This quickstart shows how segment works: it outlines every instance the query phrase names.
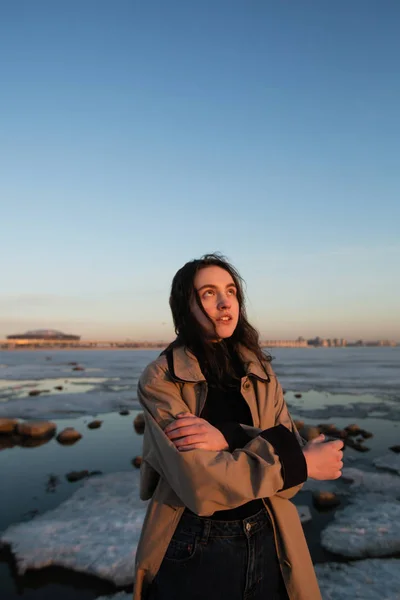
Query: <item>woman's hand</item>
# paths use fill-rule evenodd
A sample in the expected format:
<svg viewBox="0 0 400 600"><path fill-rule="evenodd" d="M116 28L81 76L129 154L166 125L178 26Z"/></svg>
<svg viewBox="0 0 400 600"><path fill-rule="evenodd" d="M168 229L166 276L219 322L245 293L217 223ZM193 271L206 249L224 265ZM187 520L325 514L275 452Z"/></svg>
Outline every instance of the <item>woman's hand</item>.
<svg viewBox="0 0 400 600"><path fill-rule="evenodd" d="M308 476L318 480L332 480L340 477L343 466L343 453L342 449L344 444L342 440L337 440L325 442L325 436L321 435L307 443L303 450L307 465Z"/></svg>
<svg viewBox="0 0 400 600"><path fill-rule="evenodd" d="M171 423L165 428L164 432L173 443L179 451L187 451L197 449L216 451L228 450L229 446L225 438L220 431L205 420L188 412L178 414L176 420Z"/></svg>

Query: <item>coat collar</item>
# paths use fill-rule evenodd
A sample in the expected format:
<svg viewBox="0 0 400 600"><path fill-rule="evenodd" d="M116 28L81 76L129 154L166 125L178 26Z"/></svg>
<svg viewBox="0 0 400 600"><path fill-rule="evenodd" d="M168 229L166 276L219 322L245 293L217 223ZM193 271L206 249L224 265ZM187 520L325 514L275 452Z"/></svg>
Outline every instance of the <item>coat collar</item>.
<svg viewBox="0 0 400 600"><path fill-rule="evenodd" d="M198 361L191 351L181 346L173 348L171 364L168 364L171 374L174 379L186 382L196 382L205 381L205 377L201 371ZM268 363L266 367L267 373L263 368L254 353L249 350L244 346L239 345L239 353L244 365L247 376L251 375L263 381L270 382Z"/></svg>

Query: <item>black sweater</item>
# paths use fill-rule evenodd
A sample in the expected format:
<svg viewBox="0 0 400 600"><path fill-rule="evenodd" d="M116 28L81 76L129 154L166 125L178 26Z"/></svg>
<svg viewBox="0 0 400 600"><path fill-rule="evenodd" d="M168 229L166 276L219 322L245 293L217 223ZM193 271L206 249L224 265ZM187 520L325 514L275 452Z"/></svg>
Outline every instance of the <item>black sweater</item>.
<svg viewBox="0 0 400 600"><path fill-rule="evenodd" d="M231 378L227 379L221 387L214 386L207 377L209 387L206 402L201 414L201 417L220 430L228 443L230 452L243 447L252 439L239 424L254 426L250 409L240 391L241 379L245 374L243 367L237 356L231 356L237 379ZM264 431L260 434L272 444L279 455L284 468L284 485L282 490L304 482L307 477L307 470L303 453L295 435L283 426L279 425ZM215 512L210 518L216 520L236 520L246 518L259 512L264 506L262 499L257 499L248 502L236 508Z"/></svg>

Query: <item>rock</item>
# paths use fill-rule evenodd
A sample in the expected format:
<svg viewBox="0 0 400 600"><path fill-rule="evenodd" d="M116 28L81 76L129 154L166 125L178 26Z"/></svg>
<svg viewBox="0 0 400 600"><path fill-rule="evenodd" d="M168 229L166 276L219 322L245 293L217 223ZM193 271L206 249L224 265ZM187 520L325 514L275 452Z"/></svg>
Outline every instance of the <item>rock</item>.
<svg viewBox="0 0 400 600"><path fill-rule="evenodd" d="M103 422L102 420L95 420L89 423L88 422L87 428L92 429L96 429L100 428Z"/></svg>
<svg viewBox="0 0 400 600"><path fill-rule="evenodd" d="M68 365L72 366L76 366L79 364L76 362L69 362Z"/></svg>
<svg viewBox="0 0 400 600"><path fill-rule="evenodd" d="M76 442L82 438L82 433L81 435L78 431L71 427L68 427L63 430L58 434L56 439L60 444L64 445L68 445L72 444Z"/></svg>
<svg viewBox="0 0 400 600"><path fill-rule="evenodd" d="M362 452L366 452L370 450L371 449L365 446L361 443L350 438L347 438L345 444L350 447L357 451Z"/></svg>
<svg viewBox="0 0 400 600"><path fill-rule="evenodd" d="M341 502L339 497L335 493L328 491L315 491L312 496L314 505L318 508L330 508L337 507Z"/></svg>
<svg viewBox="0 0 400 600"><path fill-rule="evenodd" d="M296 506L299 516L301 523L306 523L312 520L312 517L311 512L308 506L304 505L300 505Z"/></svg>
<svg viewBox="0 0 400 600"><path fill-rule="evenodd" d="M294 396L296 398L302 398L302 394L300 393L295 393Z"/></svg>
<svg viewBox="0 0 400 600"><path fill-rule="evenodd" d="M70 482L76 482L88 477L89 477L89 471L87 470L84 470L80 471L72 471L66 474L66 479Z"/></svg>
<svg viewBox="0 0 400 600"><path fill-rule="evenodd" d="M394 472L400 475L400 454L387 454L377 458L373 460L374 465L378 468L383 469Z"/></svg>
<svg viewBox="0 0 400 600"><path fill-rule="evenodd" d="M353 424L346 426L345 429L348 433L350 435L356 436L356 435L360 434L362 430L361 430L359 426L355 424Z"/></svg>
<svg viewBox="0 0 400 600"><path fill-rule="evenodd" d="M339 429L333 424L319 424L318 427L321 433L322 433L329 436L341 439L345 439L348 435L348 431Z"/></svg>
<svg viewBox="0 0 400 600"><path fill-rule="evenodd" d="M55 423L48 421L27 421L23 422L19 422L16 427L17 433L22 436L38 438L50 437L54 435L56 431L57 427Z"/></svg>
<svg viewBox="0 0 400 600"><path fill-rule="evenodd" d="M140 434L144 434L145 424L144 413L139 413L135 418L133 422L133 423L136 433Z"/></svg>
<svg viewBox="0 0 400 600"><path fill-rule="evenodd" d="M72 370L75 371L83 371L85 370L84 367L78 366L75 367L74 366Z"/></svg>
<svg viewBox="0 0 400 600"><path fill-rule="evenodd" d="M328 434L329 434L333 431L335 431L337 430L336 426L332 423L320 423L318 426L319 429L321 433Z"/></svg>
<svg viewBox="0 0 400 600"><path fill-rule="evenodd" d="M63 386L55 386L54 390L55 389L60 391L63 390Z"/></svg>
<svg viewBox="0 0 400 600"><path fill-rule="evenodd" d="M40 395L41 391L39 390L33 390L29 391L28 395L31 396L36 396Z"/></svg>
<svg viewBox="0 0 400 600"><path fill-rule="evenodd" d="M400 453L400 445L394 445L396 446L391 446L389 449L392 451L396 453Z"/></svg>
<svg viewBox="0 0 400 600"><path fill-rule="evenodd" d="M284 389L282 389L283 396L284 395L286 394L286 390Z"/></svg>
<svg viewBox="0 0 400 600"><path fill-rule="evenodd" d="M336 433L331 433L331 435L335 435L334 436L344 440L348 438L348 433L346 430L342 429L342 430L339 429L334 432Z"/></svg>
<svg viewBox="0 0 400 600"><path fill-rule="evenodd" d="M135 556L147 505L139 499L139 486L140 478L136 469L129 472L114 473L87 479L71 497L63 502L55 509L38 516L30 521L12 525L5 531L0 533L0 544L9 544L16 559L15 563L19 574L23 574L29 569L46 568L53 565L88 574L110 581L120 587L131 585L133 581Z"/></svg>
<svg viewBox="0 0 400 600"><path fill-rule="evenodd" d="M361 430L360 433L360 434L364 439L368 439L373 437L373 433L365 430Z"/></svg>
<svg viewBox="0 0 400 600"><path fill-rule="evenodd" d="M335 513L333 522L328 525L321 533L321 543L323 547L331 552L352 558L379 557L388 556L400 552L400 503L393 499L384 498L380 501L376 500L376 496L367 495L355 496L350 505Z"/></svg>
<svg viewBox="0 0 400 600"><path fill-rule="evenodd" d="M3 450L12 448L16 446L17 445L14 441L12 436L0 435L0 451Z"/></svg>
<svg viewBox="0 0 400 600"><path fill-rule="evenodd" d="M119 414L122 416L126 416L130 414L130 411L127 409L123 409L119 411Z"/></svg>
<svg viewBox="0 0 400 600"><path fill-rule="evenodd" d="M49 443L53 436L41 438L28 438L30 437L21 438L18 444L18 446L20 446L26 448L32 448L39 447L48 443Z"/></svg>
<svg viewBox="0 0 400 600"><path fill-rule="evenodd" d="M0 418L0 435L11 434L15 432L18 421L17 419L4 418Z"/></svg>
<svg viewBox="0 0 400 600"><path fill-rule="evenodd" d="M131 464L135 467L139 469L142 463L142 457L140 456L136 456L136 457L132 459Z"/></svg>
<svg viewBox="0 0 400 600"><path fill-rule="evenodd" d="M314 426L305 426L299 430L300 435L306 440L309 441L319 436L320 434L319 428Z"/></svg>
<svg viewBox="0 0 400 600"><path fill-rule="evenodd" d="M352 600L356 599L367 600L398 600L400 596L400 560L395 558L383 559L374 558L359 561L340 563L330 563L316 564L315 569L322 595L324 600Z"/></svg>

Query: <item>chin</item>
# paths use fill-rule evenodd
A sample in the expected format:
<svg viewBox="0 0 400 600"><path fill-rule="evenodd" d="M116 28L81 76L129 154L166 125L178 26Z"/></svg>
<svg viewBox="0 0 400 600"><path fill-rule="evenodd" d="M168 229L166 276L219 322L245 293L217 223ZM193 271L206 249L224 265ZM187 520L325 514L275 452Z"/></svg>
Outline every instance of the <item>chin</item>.
<svg viewBox="0 0 400 600"><path fill-rule="evenodd" d="M218 336L222 339L226 339L231 337L233 334L236 328L237 327L228 327L230 328L223 327L225 328L221 328L221 330L217 328L217 332Z"/></svg>

